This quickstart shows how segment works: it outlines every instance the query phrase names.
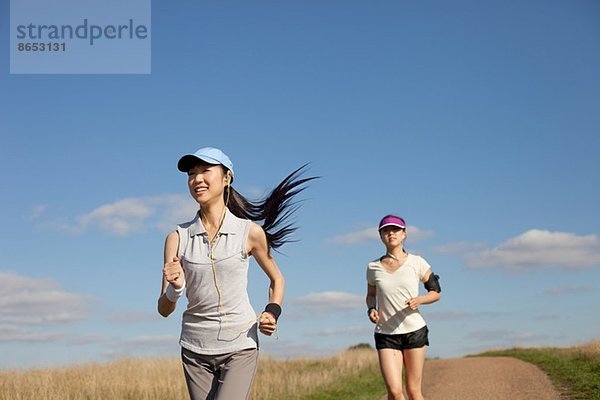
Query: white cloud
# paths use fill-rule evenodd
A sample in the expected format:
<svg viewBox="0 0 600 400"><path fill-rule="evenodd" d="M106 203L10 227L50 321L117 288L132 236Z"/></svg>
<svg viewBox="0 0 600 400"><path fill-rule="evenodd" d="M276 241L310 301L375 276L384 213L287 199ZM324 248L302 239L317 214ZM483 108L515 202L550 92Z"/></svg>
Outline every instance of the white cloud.
<svg viewBox="0 0 600 400"><path fill-rule="evenodd" d="M60 230L75 234L81 234L90 229L99 229L109 233L122 236L151 229L158 229L162 231L173 230L177 224L192 219L198 209L198 205L186 195L163 195L149 197L129 198L122 199L115 202L103 205L96 208L88 213L78 216L72 221L52 221L43 223L42 226L51 229Z"/></svg>
<svg viewBox="0 0 600 400"><path fill-rule="evenodd" d="M433 320L444 320L451 321L473 319L490 318L494 318L505 315L503 313L497 312L491 312L487 311L477 312L450 311L444 311L438 312L434 311L427 313L427 317Z"/></svg>
<svg viewBox="0 0 600 400"><path fill-rule="evenodd" d="M557 295L568 295L586 293L598 293L598 286L572 286L570 287L560 287L550 288L545 290L545 294L556 296Z"/></svg>
<svg viewBox="0 0 600 400"><path fill-rule="evenodd" d="M90 297L66 291L60 287L58 283L50 279L27 277L10 273L0 272L0 280L2 284L0 288L0 342L24 343L39 342L53 342L63 340L68 336L65 332L54 331L49 327L84 320L89 317L88 305L91 300Z"/></svg>
<svg viewBox="0 0 600 400"><path fill-rule="evenodd" d="M30 325L46 325L76 321L86 319L88 315L87 305L91 298L82 295L68 292L61 289L55 281L49 279L31 278L8 273L0 272L0 280L2 284L0 288L0 323L5 324Z"/></svg>
<svg viewBox="0 0 600 400"><path fill-rule="evenodd" d="M331 242L341 244L348 244L359 243L372 240L379 239L379 235L376 227L372 227L366 229L345 234L338 235L331 238L330 239Z"/></svg>
<svg viewBox="0 0 600 400"><path fill-rule="evenodd" d="M69 337L69 343L76 345L83 345L101 343L105 343L109 341L114 340L110 337L105 335L81 335L77 336Z"/></svg>
<svg viewBox="0 0 600 400"><path fill-rule="evenodd" d="M444 312L431 312L427 313L427 317L433 320L441 320L439 321L446 320L452 321L459 320L463 320L471 317L471 314L461 311L448 311Z"/></svg>
<svg viewBox="0 0 600 400"><path fill-rule="evenodd" d="M248 186L244 191L244 196L248 196L249 199L260 199L264 197L268 194L268 191L263 188L261 188L254 186Z"/></svg>
<svg viewBox="0 0 600 400"><path fill-rule="evenodd" d="M515 270L519 270L532 267L557 267L569 269L579 269L600 266L600 239L595 235L580 236L570 233L532 229L514 238L507 240L494 249L489 249L476 253L467 256L467 265L472 268L497 267Z"/></svg>
<svg viewBox="0 0 600 400"><path fill-rule="evenodd" d="M464 342L466 345L461 349L469 354L476 354L486 351L510 348L513 347L531 347L556 346L556 342L561 342L565 339L564 335L543 334L539 334L528 332L518 332L502 329L494 330L476 331L466 335Z"/></svg>
<svg viewBox="0 0 600 400"><path fill-rule="evenodd" d="M61 339L65 336L63 333L55 332L35 332L30 330L26 330L15 326L2 324L0 327L0 343L5 342L19 342L23 343L55 341Z"/></svg>
<svg viewBox="0 0 600 400"><path fill-rule="evenodd" d="M544 314L542 315L541 315L534 317L535 320L540 321L558 321L561 319L561 315L559 314Z"/></svg>
<svg viewBox="0 0 600 400"><path fill-rule="evenodd" d="M373 240L379 240L379 234L376 227L373 227L345 234L335 236L329 239L330 242L341 244L348 244L361 243ZM433 232L429 230L424 230L414 226L407 226L407 237L406 241L409 243L415 243L423 240L431 236Z"/></svg>
<svg viewBox="0 0 600 400"><path fill-rule="evenodd" d="M523 343L541 342L548 339L559 337L545 334L536 334L528 332L516 332L504 329L498 329L496 330L484 330L472 332L466 335L466 338L481 341L491 341L508 343L516 345Z"/></svg>
<svg viewBox="0 0 600 400"><path fill-rule="evenodd" d="M32 209L29 216L28 215L28 219L32 220L37 219L43 215L47 209L47 205L37 205L32 208Z"/></svg>
<svg viewBox="0 0 600 400"><path fill-rule="evenodd" d="M160 318L159 313L155 313L140 311L133 311L129 312L125 312L115 313L106 318L111 322L129 324L133 324L141 322L154 321Z"/></svg>
<svg viewBox="0 0 600 400"><path fill-rule="evenodd" d="M414 226L408 226L406 231L407 233L406 243L416 243L425 240L433 235L433 231L429 230L422 229Z"/></svg>
<svg viewBox="0 0 600 400"><path fill-rule="evenodd" d="M363 296L345 292L327 291L325 292L313 293L293 299L289 301L291 305L309 308L313 311L326 311L352 309L364 306L365 297Z"/></svg>
<svg viewBox="0 0 600 400"><path fill-rule="evenodd" d="M469 333L465 336L467 339L471 339L485 341L489 341L502 340L510 338L513 334L513 332L509 330L505 329L496 329L494 330L490 329L488 330L482 330L474 331Z"/></svg>
<svg viewBox="0 0 600 400"><path fill-rule="evenodd" d="M134 231L140 230L143 226L143 224L153 212L148 200L130 198L124 199L114 203L101 206L88 213L77 218L77 224L80 228L85 229L90 226L96 225L109 232L125 235Z"/></svg>
<svg viewBox="0 0 600 400"><path fill-rule="evenodd" d="M481 243L472 243L462 241L464 242L458 242L449 244L442 246L437 246L432 248L432 251L436 253L447 254L462 254L467 252L471 252L478 251L485 249L485 245Z"/></svg>

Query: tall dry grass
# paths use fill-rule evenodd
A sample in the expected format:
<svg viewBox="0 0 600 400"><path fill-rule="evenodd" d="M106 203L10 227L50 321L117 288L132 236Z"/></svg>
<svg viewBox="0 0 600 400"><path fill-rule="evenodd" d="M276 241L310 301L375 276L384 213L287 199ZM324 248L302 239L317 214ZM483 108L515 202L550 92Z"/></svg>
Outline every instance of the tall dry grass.
<svg viewBox="0 0 600 400"><path fill-rule="evenodd" d="M283 361L270 359L261 360L252 391L251 399L255 400L272 399L278 399L295 400L300 399L325 387L334 385L341 381L355 377L368 370L379 370L376 350L361 348L346 351L334 357L322 359L311 359Z"/></svg>
<svg viewBox="0 0 600 400"><path fill-rule="evenodd" d="M183 373L179 359L124 359L106 364L89 364L64 368L48 369L40 369L21 371L0 372L0 400L31 400L35 399L56 400L87 399L85 400L116 399L132 400L137 399L187 399L187 393L183 379Z"/></svg>
<svg viewBox="0 0 600 400"><path fill-rule="evenodd" d="M69 400L73 399L98 400L114 399L135 400L188 399L180 360L176 359L125 359L106 364L90 364L64 368L0 372L0 400ZM376 351L368 349L353 349L329 358L282 361L261 357L252 392L252 400L289 399L299 399L319 389L360 374L368 369L378 368Z"/></svg>
<svg viewBox="0 0 600 400"><path fill-rule="evenodd" d="M600 360L600 340L596 340L582 345L565 349L565 351L574 354L584 355L592 359L596 360Z"/></svg>

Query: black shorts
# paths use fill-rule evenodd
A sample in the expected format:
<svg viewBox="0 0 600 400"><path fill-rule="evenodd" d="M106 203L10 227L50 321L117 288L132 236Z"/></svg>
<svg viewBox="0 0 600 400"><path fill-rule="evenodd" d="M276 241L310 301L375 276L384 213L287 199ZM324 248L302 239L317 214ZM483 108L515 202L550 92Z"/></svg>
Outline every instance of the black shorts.
<svg viewBox="0 0 600 400"><path fill-rule="evenodd" d="M424 347L429 345L428 336L428 330L427 326L425 326L415 331L404 334L390 334L392 335L377 333L374 334L376 347L377 350L388 348L397 350L401 350Z"/></svg>

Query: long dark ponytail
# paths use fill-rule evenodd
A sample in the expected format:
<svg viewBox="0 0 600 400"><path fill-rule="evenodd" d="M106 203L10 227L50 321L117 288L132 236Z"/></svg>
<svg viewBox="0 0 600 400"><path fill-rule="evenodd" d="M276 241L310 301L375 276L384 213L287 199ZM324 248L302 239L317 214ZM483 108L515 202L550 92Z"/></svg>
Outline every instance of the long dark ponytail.
<svg viewBox="0 0 600 400"><path fill-rule="evenodd" d="M224 193L224 198L229 197L227 207L235 216L257 222L262 222L262 227L266 234L269 249L277 249L286 243L296 241L290 237L298 229L289 220L299 207L298 201L294 201L294 197L307 188L306 183L319 177L301 177L309 164L305 164L285 177L263 200L250 201L230 186Z"/></svg>

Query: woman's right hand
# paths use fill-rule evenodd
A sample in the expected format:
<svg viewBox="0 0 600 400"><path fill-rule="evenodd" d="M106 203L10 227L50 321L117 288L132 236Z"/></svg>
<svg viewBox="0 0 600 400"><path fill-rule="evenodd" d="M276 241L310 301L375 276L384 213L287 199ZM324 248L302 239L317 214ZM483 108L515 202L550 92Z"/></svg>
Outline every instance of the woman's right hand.
<svg viewBox="0 0 600 400"><path fill-rule="evenodd" d="M372 323L377 324L379 321L379 317L378 310L373 308L369 313L369 318Z"/></svg>
<svg viewBox="0 0 600 400"><path fill-rule="evenodd" d="M259 318L259 328L260 332L268 336L270 336L276 331L277 327L277 322L272 314L268 312L262 312Z"/></svg>
<svg viewBox="0 0 600 400"><path fill-rule="evenodd" d="M172 285L174 289L181 289L184 285L185 281L184 276L184 272L178 257L173 257L172 261L164 264L163 270L163 274L168 283Z"/></svg>

